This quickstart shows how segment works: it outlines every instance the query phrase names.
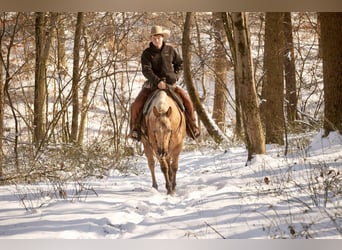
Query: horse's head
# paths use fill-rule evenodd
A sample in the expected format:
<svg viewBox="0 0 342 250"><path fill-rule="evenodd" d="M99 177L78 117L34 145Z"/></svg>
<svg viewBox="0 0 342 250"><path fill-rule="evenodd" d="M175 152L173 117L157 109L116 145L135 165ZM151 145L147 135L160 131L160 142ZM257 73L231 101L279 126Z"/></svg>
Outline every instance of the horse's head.
<svg viewBox="0 0 342 250"><path fill-rule="evenodd" d="M156 150L157 157L163 158L168 156L169 145L172 133L172 126L170 118L172 111L171 107L168 108L166 112L160 111L154 106L153 108L153 112L155 117L155 122L153 130L152 139L154 141L157 151Z"/></svg>

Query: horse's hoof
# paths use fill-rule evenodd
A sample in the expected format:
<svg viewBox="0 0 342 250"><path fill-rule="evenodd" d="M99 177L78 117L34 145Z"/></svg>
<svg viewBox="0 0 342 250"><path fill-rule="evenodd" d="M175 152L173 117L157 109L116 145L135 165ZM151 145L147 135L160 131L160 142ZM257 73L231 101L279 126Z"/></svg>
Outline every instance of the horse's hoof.
<svg viewBox="0 0 342 250"><path fill-rule="evenodd" d="M175 196L176 192L175 194L175 191L169 191L168 190L167 195L174 196Z"/></svg>

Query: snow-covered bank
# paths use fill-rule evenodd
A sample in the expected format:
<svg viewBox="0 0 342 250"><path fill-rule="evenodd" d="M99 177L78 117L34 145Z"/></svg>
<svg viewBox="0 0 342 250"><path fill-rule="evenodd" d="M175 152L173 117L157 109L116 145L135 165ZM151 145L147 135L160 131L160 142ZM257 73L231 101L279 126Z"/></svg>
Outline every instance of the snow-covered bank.
<svg viewBox="0 0 342 250"><path fill-rule="evenodd" d="M0 186L0 238L5 239L13 238L17 239L70 238L111 238L115 239L148 238L176 239L187 238L209 239L214 238L236 239L269 238L341 238L342 234L341 174L342 170L342 137L336 133L332 133L328 138L322 139L320 134L314 137L311 144L307 148L287 157L279 156L280 148L269 146L267 155L258 155L249 165L245 165L247 151L243 148L235 147L225 151L202 149L205 154L198 152L182 152L180 160L180 167L177 178L177 195L167 197L164 185L164 178L158 166L156 171L159 191L152 189L150 177L145 158L136 156L132 160L141 174L123 175L114 170L107 178L86 180L83 185L88 188L77 197L70 195L76 187L72 182L68 185L69 196L65 198L58 197L50 191L54 188L49 184Z"/></svg>

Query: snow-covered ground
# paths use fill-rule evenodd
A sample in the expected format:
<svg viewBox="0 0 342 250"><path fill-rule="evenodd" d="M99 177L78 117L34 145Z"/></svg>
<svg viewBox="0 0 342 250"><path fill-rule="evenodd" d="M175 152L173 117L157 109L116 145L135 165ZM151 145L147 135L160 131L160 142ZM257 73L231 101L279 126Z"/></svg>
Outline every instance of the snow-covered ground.
<svg viewBox="0 0 342 250"><path fill-rule="evenodd" d="M168 239L211 239L224 238L228 239L277 238L322 238L337 239L342 238L342 202L341 198L342 170L342 137L335 132L323 140L320 133L313 137L309 146L293 151L285 158L281 148L271 145L267 146L267 155L259 155L250 163L246 165L247 152L244 148L234 147L224 150L201 148L195 151L183 152L180 159L180 166L177 177L177 192L175 196L167 196L164 186L164 178L158 165L156 169L159 190L154 190L151 186L150 175L145 158L141 156L132 157L127 164L133 164L137 170L135 174L123 174L113 170L108 177L100 179L93 178L83 182L84 191L79 195L75 196L75 189L81 184L69 183L66 194L57 195L52 184L0 186L0 239L43 239L47 238L62 239L106 238L111 239L151 239L155 238Z"/></svg>

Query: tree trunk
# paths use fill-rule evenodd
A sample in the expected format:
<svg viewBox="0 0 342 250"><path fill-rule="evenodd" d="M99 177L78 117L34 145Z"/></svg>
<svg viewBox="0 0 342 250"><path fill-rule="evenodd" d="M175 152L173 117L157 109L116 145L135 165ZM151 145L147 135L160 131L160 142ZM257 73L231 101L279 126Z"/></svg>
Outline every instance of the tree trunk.
<svg viewBox="0 0 342 250"><path fill-rule="evenodd" d="M225 54L225 49L223 45L225 41L224 31L222 19L222 12L215 12L211 15L213 16L213 21L215 41L214 61L215 79L214 103L213 108L213 118L216 123L222 131L224 131L225 125L226 104L227 88L226 77L227 79L227 60Z"/></svg>
<svg viewBox="0 0 342 250"><path fill-rule="evenodd" d="M56 36L57 42L57 67L58 73L60 77L65 77L67 74L67 69L66 54L65 43L66 39L65 34L65 29L64 22L65 22L61 17L58 23L58 28Z"/></svg>
<svg viewBox="0 0 342 250"><path fill-rule="evenodd" d="M264 68L265 73L262 91L262 101L261 110L266 132L266 143L275 143L280 145L284 145L284 114L283 110L284 92L283 70L284 66L284 55L283 20L283 13L279 12L266 12L265 29Z"/></svg>
<svg viewBox="0 0 342 250"><path fill-rule="evenodd" d="M197 36L198 50L198 54L201 64L200 62L201 74L201 79L202 95L200 98L200 99L203 103L206 99L208 94L207 90L205 86L206 80L205 59L206 56L204 50L201 39L201 34L199 21L197 20L196 15L194 16L195 20L196 32ZM200 121L199 124L200 126Z"/></svg>
<svg viewBox="0 0 342 250"><path fill-rule="evenodd" d="M253 65L251 53L250 42L247 17L245 13L238 12L236 13L232 13L232 17L234 34L234 39L236 51L236 70L237 74L239 91L241 96L241 103L243 123L246 136L246 141L248 152L248 160L251 160L254 154L265 154L265 141L258 107L258 103L254 77L253 74Z"/></svg>
<svg viewBox="0 0 342 250"><path fill-rule="evenodd" d="M235 134L238 139L242 139L243 137L242 119L241 110L241 102L240 98L238 78L236 72L236 50L234 42L233 33L233 27L232 22L230 16L228 19L227 13L223 12L222 11L221 15L223 22L224 28L228 42L230 47L233 60L234 72L235 94L235 109L236 115Z"/></svg>
<svg viewBox="0 0 342 250"><path fill-rule="evenodd" d="M74 44L73 53L74 57L73 64L73 68L72 91L72 105L73 109L72 112L72 117L71 134L70 139L72 143L76 143L77 141L78 129L79 123L78 125L79 109L79 97L78 93L79 89L80 74L79 70L80 52L81 37L83 18L83 14L82 12L78 12L77 16L77 20L74 39Z"/></svg>
<svg viewBox="0 0 342 250"><path fill-rule="evenodd" d="M318 50L318 57L321 58L322 58L322 49L321 34L321 23L320 25L321 20L320 16L320 12L318 12L317 15L317 24L316 28L317 26L316 30L317 28L318 42L319 45Z"/></svg>
<svg viewBox="0 0 342 250"><path fill-rule="evenodd" d="M36 57L35 68L35 80L34 113L34 135L33 139L36 147L38 149L42 146L46 132L47 114L46 116L47 104L47 78L46 80L47 63L50 50L51 43L52 37L52 32L55 27L55 23L57 19L58 13L52 13L49 20L44 12L36 12L35 29ZM47 30L47 24L50 20L50 26Z"/></svg>
<svg viewBox="0 0 342 250"><path fill-rule="evenodd" d="M322 45L323 67L324 93L324 133L326 137L331 131L338 130L342 135L342 12L330 13L323 12L319 14L321 27L321 41Z"/></svg>
<svg viewBox="0 0 342 250"><path fill-rule="evenodd" d="M55 15L51 16L51 26L49 32L46 32L46 21L44 12L36 13L35 31L36 53L35 76L35 86L34 109L34 140L36 148L38 148L42 145L46 130L46 112L47 85L46 78L47 62L50 48L51 40L51 31L54 27L53 26Z"/></svg>
<svg viewBox="0 0 342 250"><path fill-rule="evenodd" d="M16 109L13 105L13 102L10 94L9 87L10 82L13 78L13 73L11 69L12 64L11 57L11 52L14 46L16 37L16 33L18 32L18 26L21 13L17 13L15 19L15 23L9 24L11 32L12 33L8 33L10 38L6 46L6 58L3 57L3 51L0 52L1 54L2 70L6 70L3 72L4 80L2 88L3 94L3 108L2 112L3 112L2 116L3 116L2 120L4 119L5 105L5 99L7 104L10 108L13 117L14 123L14 130L15 130L13 150L14 151L15 165L18 173L20 172L19 163L18 147L19 127ZM3 22L3 28L5 33L6 27L6 22ZM2 40L4 33L0 34Z"/></svg>
<svg viewBox="0 0 342 250"><path fill-rule="evenodd" d="M183 36L182 43L182 51L184 63L184 81L188 91L189 95L193 102L194 106L199 118L208 131L209 135L213 138L215 142L220 143L227 139L222 132L209 117L201 102L192 80L191 69L191 61L190 48L191 44L190 37L190 32L192 13L187 11L186 16L186 20L184 26Z"/></svg>
<svg viewBox="0 0 342 250"><path fill-rule="evenodd" d="M88 97L90 90L91 85L93 82L93 80L91 76L93 70L94 64L94 62L101 47L100 44L96 49L94 55L91 55L91 50L89 47L87 39L85 37L85 54L87 67L87 71L85 79L85 82L83 90L82 97L81 114L79 130L78 139L78 144L81 145L83 144L85 129L87 115L89 107L88 98Z"/></svg>
<svg viewBox="0 0 342 250"><path fill-rule="evenodd" d="M0 62L0 179L3 175L3 147L2 149L3 142L2 137L3 139L4 126L3 128L4 122L4 91L3 72L3 63L1 59ZM2 48L2 42L0 38L0 48ZM1 51L0 51L1 54L3 52ZM2 59L2 54L1 57Z"/></svg>
<svg viewBox="0 0 342 250"><path fill-rule="evenodd" d="M36 54L35 77L35 85L34 108L34 138L35 146L38 148L41 142L43 136L44 130L44 125L43 123L45 119L43 118L45 103L45 92L46 94L45 85L45 69L43 61L44 39L44 13L40 12L36 14L35 33L36 41L35 39L36 45Z"/></svg>
<svg viewBox="0 0 342 250"><path fill-rule="evenodd" d="M295 63L294 50L292 30L291 12L285 12L284 15L284 45L285 49L284 54L284 67L285 73L286 105L286 109L287 119L289 123L293 123L297 118L297 101L298 103L296 84L296 74Z"/></svg>

